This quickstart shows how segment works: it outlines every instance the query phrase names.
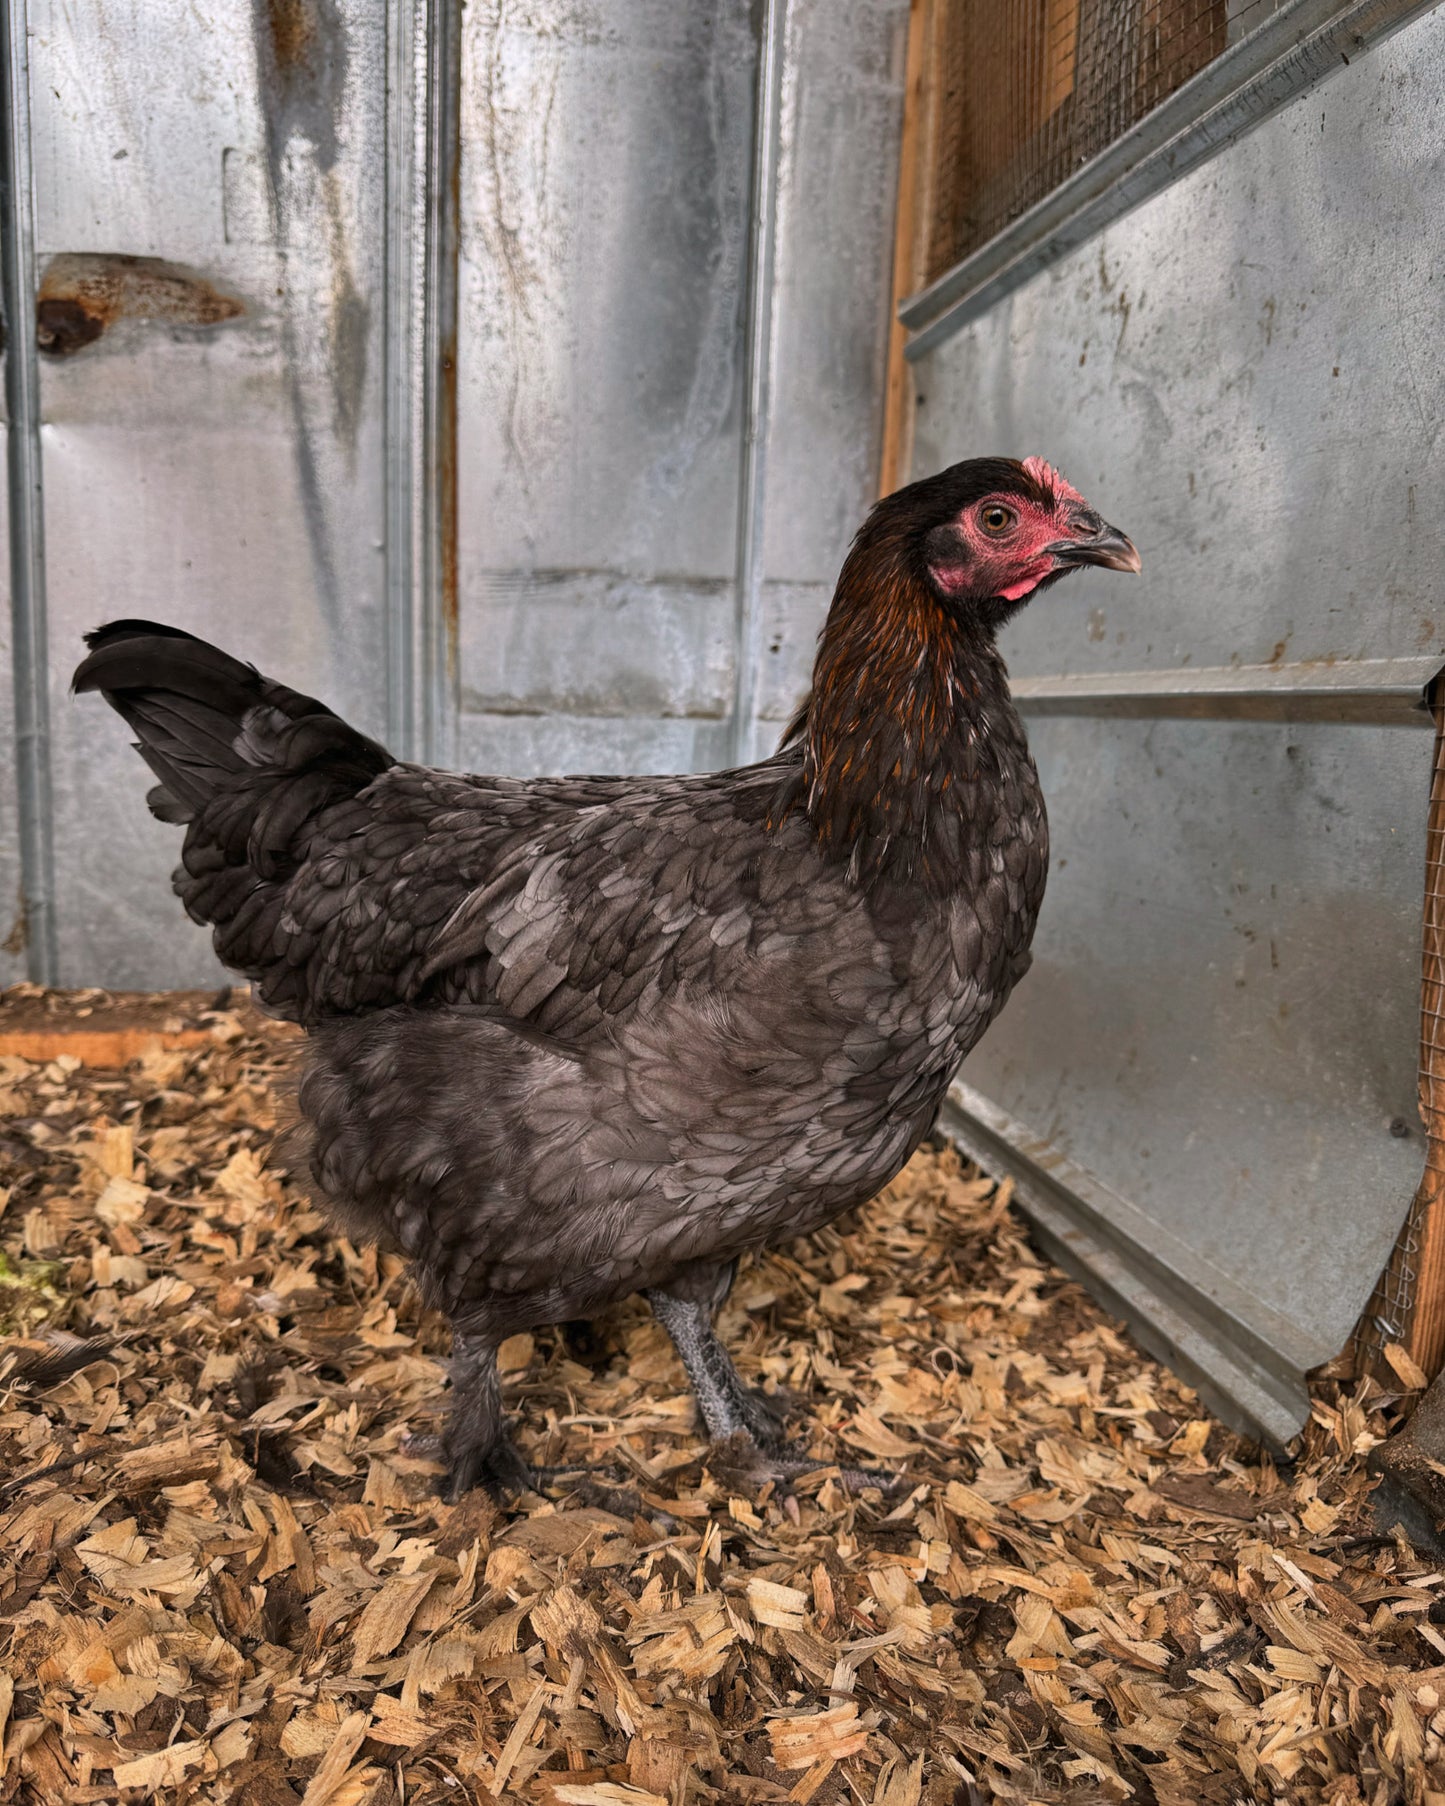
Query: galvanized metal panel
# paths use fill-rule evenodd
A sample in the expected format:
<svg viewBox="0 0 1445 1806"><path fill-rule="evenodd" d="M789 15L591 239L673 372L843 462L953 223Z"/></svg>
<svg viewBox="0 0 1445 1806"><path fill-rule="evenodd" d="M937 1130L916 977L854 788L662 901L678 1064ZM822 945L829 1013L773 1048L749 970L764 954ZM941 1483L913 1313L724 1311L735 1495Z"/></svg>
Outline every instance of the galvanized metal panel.
<svg viewBox="0 0 1445 1806"><path fill-rule="evenodd" d="M788 14L779 182L772 391L769 408L753 731L743 750L765 756L808 688L817 637L847 545L876 495L881 436L907 5L897 0L794 0Z"/></svg>
<svg viewBox="0 0 1445 1806"><path fill-rule="evenodd" d="M464 29L460 370L461 759L515 770L704 768L726 762L733 745L742 434L749 423L742 339L759 46L747 6L693 9L633 0L601 11L587 4L510 14L470 7ZM781 65L776 232L769 293L759 298L770 363L756 508L762 580L754 632L759 656L741 750L768 748L807 684L815 635L848 539L871 500L879 437L905 6L795 4L787 8Z"/></svg>
<svg viewBox="0 0 1445 1806"><path fill-rule="evenodd" d="M731 605L713 606L733 580L741 423L738 354L756 46L745 4L684 9L656 0L601 6L575 2L555 7L466 9L463 42L459 415L462 761L474 767L504 751L513 770L546 756L567 768L604 749L586 735L570 742L564 724L574 710L655 723L627 735L626 758L646 768L711 762L720 752L731 687ZM495 721L497 698L552 718L547 735Z"/></svg>
<svg viewBox="0 0 1445 1806"><path fill-rule="evenodd" d="M1031 976L964 1073L977 1141L988 1141L990 1109L1013 1120L994 1150L1017 1162L1053 1235L1176 1353L1189 1317L1187 1363L1253 1426L1282 1437L1303 1417L1302 1367L1342 1345L1400 1226L1422 1157L1414 1095L1424 834L1432 740L1428 731L1348 725L1079 718L1052 712L1033 723L1058 848ZM918 364L920 472L978 450L1045 453L1141 546L1145 577L1135 586L1093 573L1047 594L1008 631L1013 670L1066 710L1068 686L1188 692L1193 668L1270 667L1326 714L1316 673L1380 670L1379 661L1411 661L1412 682L1445 654L1438 590L1445 526L1435 506L1445 469L1432 402L1445 376L1430 240L1418 227L1445 198L1445 98L1435 77L1445 50L1445 13L1426 16L973 322Z"/></svg>
<svg viewBox="0 0 1445 1806"><path fill-rule="evenodd" d="M201 982L216 971L201 931L178 928L166 880L177 853L174 834L142 813L143 778L117 720L68 700L64 689L83 630L112 615L150 614L203 633L325 695L370 731L385 730L386 638L382 604L381 328L382 323L385 15L354 0L300 0L293 6L200 11L128 0L95 13L32 0L31 58L42 343L73 351L46 358L42 376L57 873L62 977L147 986ZM89 342L74 310L114 318Z"/></svg>
<svg viewBox="0 0 1445 1806"><path fill-rule="evenodd" d="M679 9L651 0L514 10L468 7L454 52L441 0L312 0L214 15L124 1L92 16L29 0L49 635L61 977L133 985L201 983L217 975L202 931L179 928L166 890L176 837L140 811L144 781L119 723L64 694L83 629L116 614L152 614L209 635L326 698L404 751L510 771L716 767L742 744L768 745L806 685L816 630L849 535L870 500L878 437L905 3ZM445 298L453 173L459 173L460 303L454 320ZM758 552L754 594L739 587L744 523ZM757 653L738 719L740 625ZM766 167L756 163L760 118L775 122ZM747 291L749 239L763 274ZM448 115L461 121L456 171ZM762 68L759 31L777 52Z"/></svg>

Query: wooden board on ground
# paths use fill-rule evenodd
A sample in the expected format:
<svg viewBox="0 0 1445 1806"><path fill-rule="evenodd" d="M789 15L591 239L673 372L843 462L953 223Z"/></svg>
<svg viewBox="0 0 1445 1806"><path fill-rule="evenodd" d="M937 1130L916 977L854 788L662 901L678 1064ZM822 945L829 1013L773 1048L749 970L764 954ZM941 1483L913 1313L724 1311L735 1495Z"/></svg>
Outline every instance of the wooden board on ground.
<svg viewBox="0 0 1445 1806"><path fill-rule="evenodd" d="M152 1052L205 1046L212 1040L218 1019L246 1000L245 990L150 993L91 991L64 994L64 1007L57 1007L58 995L34 986L20 985L0 993L0 1054L44 1063L67 1055L88 1066L119 1068Z"/></svg>

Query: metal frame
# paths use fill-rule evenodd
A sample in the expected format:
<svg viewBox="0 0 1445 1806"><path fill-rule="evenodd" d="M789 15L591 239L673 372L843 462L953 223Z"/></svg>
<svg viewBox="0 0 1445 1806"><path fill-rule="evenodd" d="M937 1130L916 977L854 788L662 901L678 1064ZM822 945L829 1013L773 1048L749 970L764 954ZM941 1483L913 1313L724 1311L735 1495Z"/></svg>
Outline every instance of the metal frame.
<svg viewBox="0 0 1445 1806"><path fill-rule="evenodd" d="M1012 688L1017 705L1024 714L1299 722L1321 721L1362 725L1432 727L1428 692L1442 665L1437 655L1416 658L1353 661L1343 663L1161 669L1134 672L1069 674L1015 679Z"/></svg>
<svg viewBox="0 0 1445 1806"><path fill-rule="evenodd" d="M460 28L456 0L389 0L387 15L387 139L385 347L386 597L389 658L387 729L392 748L404 757L444 763L452 754L456 731L458 676L455 649L456 587L456 409L455 358L457 303Z"/></svg>
<svg viewBox="0 0 1445 1806"><path fill-rule="evenodd" d="M1017 220L899 307L899 320L914 333L904 352L909 361L917 360L1037 273L1348 63L1353 56L1440 2L1429 0L1291 0Z"/></svg>
<svg viewBox="0 0 1445 1806"><path fill-rule="evenodd" d="M743 764L753 756L753 739L757 717L764 562L763 529L774 326L774 274L785 35L787 27L787 0L764 0L760 34L749 211L749 244L744 353L744 415L741 445L736 576L736 665L730 740L734 764Z"/></svg>
<svg viewBox="0 0 1445 1806"><path fill-rule="evenodd" d="M0 46L0 292L9 337L4 356L7 414L7 455L16 785L27 972L34 983L53 984L58 968L52 829L43 484L41 457L39 379L34 323L34 233L31 183L28 15L24 0L7 0Z"/></svg>

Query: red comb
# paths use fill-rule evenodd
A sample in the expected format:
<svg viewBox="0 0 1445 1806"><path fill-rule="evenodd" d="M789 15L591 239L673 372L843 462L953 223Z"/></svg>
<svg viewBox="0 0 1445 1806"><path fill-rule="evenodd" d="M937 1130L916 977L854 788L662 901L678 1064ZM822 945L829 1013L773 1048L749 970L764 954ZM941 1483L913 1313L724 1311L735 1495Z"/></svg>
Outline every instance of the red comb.
<svg viewBox="0 0 1445 1806"><path fill-rule="evenodd" d="M1035 456L1024 459L1022 466L1025 473L1043 488L1051 492L1057 501L1083 501L1083 497L1058 471L1042 458Z"/></svg>

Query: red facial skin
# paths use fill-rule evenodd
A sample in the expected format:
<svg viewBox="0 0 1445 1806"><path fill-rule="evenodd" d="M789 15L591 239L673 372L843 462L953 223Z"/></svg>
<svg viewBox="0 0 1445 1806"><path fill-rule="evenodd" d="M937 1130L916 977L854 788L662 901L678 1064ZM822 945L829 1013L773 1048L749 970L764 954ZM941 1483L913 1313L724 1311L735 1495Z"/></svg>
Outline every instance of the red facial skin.
<svg viewBox="0 0 1445 1806"><path fill-rule="evenodd" d="M1051 501L1047 506L1018 492L1000 491L966 507L954 523L957 555L930 564L930 572L940 589L950 596L996 597L1017 604L1064 565L1050 548L1072 539L1084 540L1099 530L1101 524L1082 496L1042 459L1029 458L1022 467ZM987 526L991 510L1003 509L1010 518L1002 529Z"/></svg>

